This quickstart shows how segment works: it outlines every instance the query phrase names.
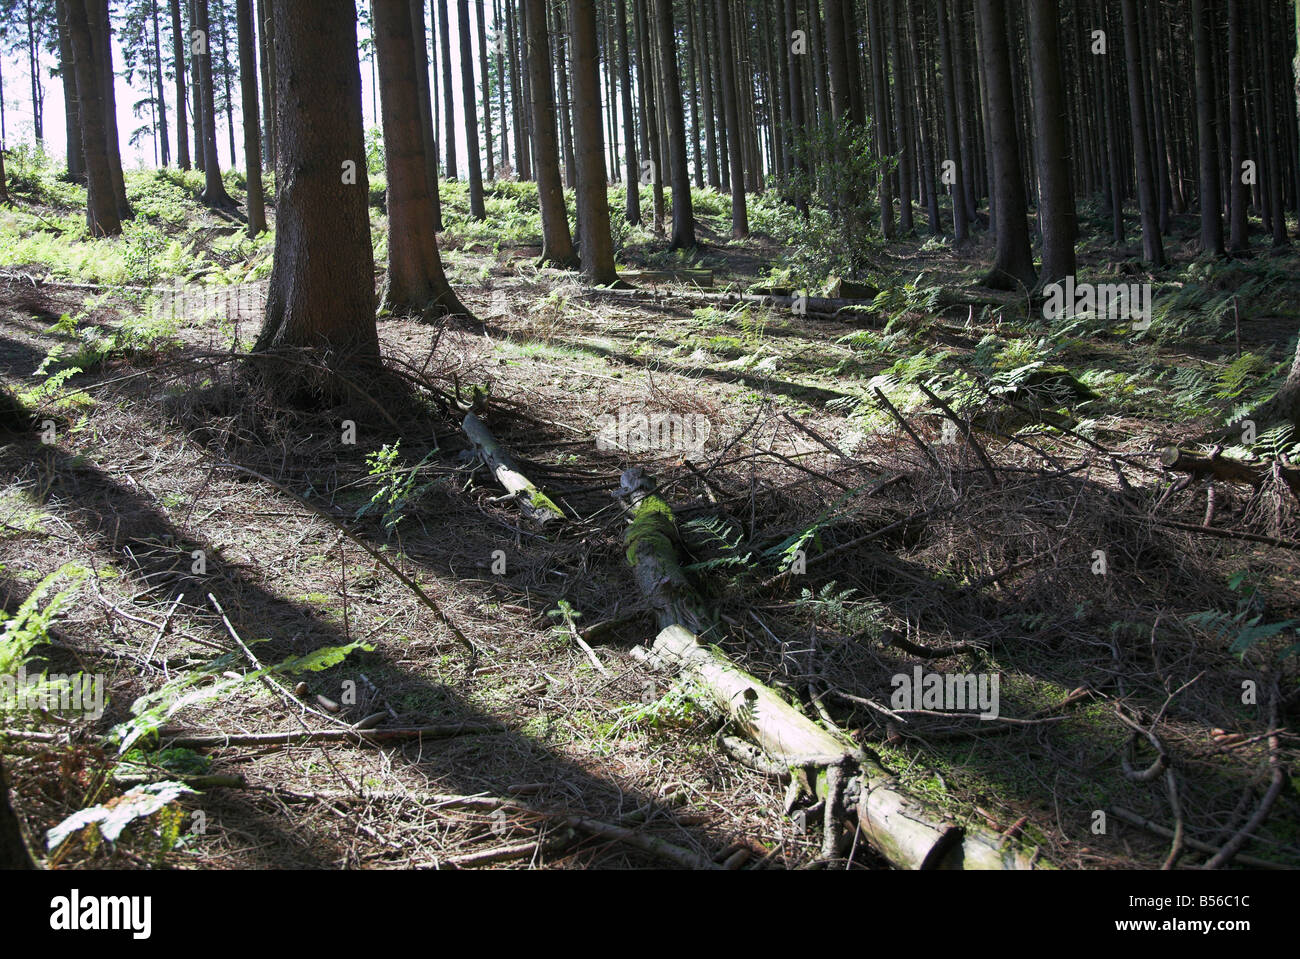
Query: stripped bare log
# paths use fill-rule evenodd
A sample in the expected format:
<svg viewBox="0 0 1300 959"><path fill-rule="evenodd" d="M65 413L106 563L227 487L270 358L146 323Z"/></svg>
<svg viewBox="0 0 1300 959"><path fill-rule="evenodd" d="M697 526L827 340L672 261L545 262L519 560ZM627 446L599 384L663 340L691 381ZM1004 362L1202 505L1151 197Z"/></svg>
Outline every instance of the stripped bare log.
<svg viewBox="0 0 1300 959"><path fill-rule="evenodd" d="M1164 447L1161 456L1161 463L1168 470L1192 475L1198 478L1208 478L1231 483L1258 487L1274 474L1275 469L1295 496L1300 499L1300 468L1284 463L1265 462L1249 463L1222 456L1217 452L1206 455L1182 449L1175 445Z"/></svg>
<svg viewBox="0 0 1300 959"><path fill-rule="evenodd" d="M798 790L811 800L823 803L828 827L825 846L833 856L837 820L856 816L862 835L895 866L906 869L1029 869L1046 867L1037 850L1013 836L1003 836L981 825L957 823L935 804L907 793L876 756L818 725L783 699L777 692L734 664L720 649L702 642L697 627L713 620L684 571L677 554L679 539L672 509L657 493L654 481L637 468L624 473L620 493L632 518L626 538L627 557L641 588L658 613L661 630L647 656L652 663L678 671L698 704L727 719L730 728L756 744L769 761L764 770L787 769Z"/></svg>
<svg viewBox="0 0 1300 959"><path fill-rule="evenodd" d="M471 410L463 420L463 429L478 453L494 475L498 483L517 499L525 515L540 525L550 521L565 518L559 507L523 473L511 455L500 446L497 440L475 412Z"/></svg>

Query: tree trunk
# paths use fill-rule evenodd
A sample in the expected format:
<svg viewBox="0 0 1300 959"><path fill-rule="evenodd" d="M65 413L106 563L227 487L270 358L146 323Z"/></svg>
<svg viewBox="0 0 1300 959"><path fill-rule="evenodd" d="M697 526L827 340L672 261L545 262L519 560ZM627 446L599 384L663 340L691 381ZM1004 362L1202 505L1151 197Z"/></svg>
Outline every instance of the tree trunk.
<svg viewBox="0 0 1300 959"><path fill-rule="evenodd" d="M388 272L382 300L384 308L399 314L424 314L432 307L442 314L469 315L448 284L437 247L432 196L428 188L428 167L419 90L411 5L409 0L371 0L379 74L388 192Z"/></svg>
<svg viewBox="0 0 1300 959"><path fill-rule="evenodd" d="M538 185L538 194L543 234L542 262L564 269L575 268L579 265L571 234L560 171L560 159L551 69L550 31L545 0L523 0L523 13L527 27L527 49L524 59L530 74L533 127L533 165Z"/></svg>
<svg viewBox="0 0 1300 959"><path fill-rule="evenodd" d="M86 169L78 98L76 69L68 23L68 6L66 0L56 0L56 14L60 59L60 74L64 92L68 166L68 177L72 182L85 184L86 180Z"/></svg>
<svg viewBox="0 0 1300 959"><path fill-rule="evenodd" d="M1059 39L1059 13L1057 0L1028 0L1029 44L1032 57L1032 79L1039 180L1039 216L1043 238L1042 284L1056 283L1075 273L1076 259L1077 220L1069 159L1070 142L1066 116L1067 107L1061 65L1061 49Z"/></svg>
<svg viewBox="0 0 1300 959"><path fill-rule="evenodd" d="M447 0L437 0L439 41L440 39L445 132L445 175L450 180L458 179L457 166L456 127L454 106L451 58L450 29Z"/></svg>
<svg viewBox="0 0 1300 959"><path fill-rule="evenodd" d="M1243 178L1243 167L1246 157L1246 108L1242 45L1242 0L1228 0L1228 81L1230 148L1230 202L1229 253L1239 254L1249 250L1248 230L1247 187Z"/></svg>
<svg viewBox="0 0 1300 959"><path fill-rule="evenodd" d="M262 114L264 126L264 146L263 161L264 169L274 169L276 164L276 151L274 90L275 86L273 30L270 16L267 7L274 0L256 0L257 23L259 40L262 87Z"/></svg>
<svg viewBox="0 0 1300 959"><path fill-rule="evenodd" d="M572 73L575 113L575 160L577 168L577 209L583 271L588 281L594 285L611 285L617 283L610 226L599 89L596 17L593 0L571 0L569 7L569 25L572 47Z"/></svg>
<svg viewBox="0 0 1300 959"><path fill-rule="evenodd" d="M971 187L965 175L962 135L961 131L957 81L954 70L954 58L953 45L958 41L952 34L946 0L936 0L938 7L937 18L939 43L941 50L942 70L944 78L944 115L948 154L943 165L951 182L951 200L953 208L955 241L960 244L969 237L968 203L966 193Z"/></svg>
<svg viewBox="0 0 1300 959"><path fill-rule="evenodd" d="M201 198L205 205L215 209L233 210L235 205L225 188L221 174L217 144L215 101L215 92L211 48L212 37L208 6L208 0L195 0L195 28L198 34L194 41L199 45L196 57L198 63L203 123L203 147L205 183Z"/></svg>
<svg viewBox="0 0 1300 959"><path fill-rule="evenodd" d="M993 149L997 235L995 264L984 282L988 286L1005 289L1020 286L1027 290L1035 289L1036 277L1028 230L1024 180L1021 163L1020 140L1016 122L1004 0L978 0L984 50L984 70L988 91L986 110Z"/></svg>
<svg viewBox="0 0 1300 959"><path fill-rule="evenodd" d="M745 170L737 98L737 83L731 51L733 47L731 14L727 0L715 0L715 6L718 37L718 62L721 79L723 106L730 158L730 184L732 203L732 235L734 239L748 238L749 230L745 191Z"/></svg>
<svg viewBox="0 0 1300 959"><path fill-rule="evenodd" d="M425 19L425 0L409 0L413 52L415 57L415 74L418 86L419 118L425 164L425 179L433 207L433 225L435 232L441 232L444 228L441 205L438 163L438 150L433 114L431 81L429 77L428 42Z"/></svg>
<svg viewBox="0 0 1300 959"><path fill-rule="evenodd" d="M481 220L486 218L482 176L475 84L473 49L470 22L469 0L457 0L458 27L462 81L462 91L467 151L468 177L471 219Z"/></svg>
<svg viewBox="0 0 1300 959"><path fill-rule="evenodd" d="M156 0L151 0L150 12L153 34L153 64L157 82L157 96L159 132L161 143L161 162L163 166L170 166L170 149L166 99L163 93L164 75L162 61L158 5Z"/></svg>
<svg viewBox="0 0 1300 959"><path fill-rule="evenodd" d="M646 7L647 0L633 0L635 15L635 32L637 48L637 69L641 100L642 134L642 160L650 163L648 184L652 186L653 196L653 229L658 236L664 232L665 209L658 103L659 95L654 81L655 71L653 65Z"/></svg>
<svg viewBox="0 0 1300 959"><path fill-rule="evenodd" d="M1163 245L1159 227L1158 207L1146 108L1145 83L1141 52L1141 39L1136 0L1122 0L1132 136L1137 168L1138 197L1143 231L1144 257L1152 267L1158 269L1165 265Z"/></svg>
<svg viewBox="0 0 1300 959"><path fill-rule="evenodd" d="M280 186L273 272L270 278L265 323L253 351L264 354L280 347L313 349L335 369L378 362L379 353L375 314L374 265L370 231L355 0L314 0L313 15L305 18L295 4L276 2L273 6L276 36L279 155L277 178ZM291 378L299 368L287 362L275 372Z"/></svg>
<svg viewBox="0 0 1300 959"><path fill-rule="evenodd" d="M267 230L262 180L261 134L259 114L258 71L253 23L254 13L254 0L236 0L238 41L239 49L247 193L248 231L251 238Z"/></svg>
<svg viewBox="0 0 1300 959"><path fill-rule="evenodd" d="M627 0L616 0L616 23L619 66L619 78L622 109L626 160L626 218L629 224L637 227L641 222L640 204L640 168L637 151L635 123L633 110L631 68L628 46Z"/></svg>
<svg viewBox="0 0 1300 959"><path fill-rule="evenodd" d="M658 0L656 7L657 32L662 80L663 102L668 128L668 146L673 204L673 225L670 249L693 249L696 245L696 239L686 141L685 122L676 53L676 33L672 12L671 0Z"/></svg>
<svg viewBox="0 0 1300 959"><path fill-rule="evenodd" d="M27 870L35 868L26 847L18 818L10 805L8 783L3 764L0 760L0 871Z"/></svg>
<svg viewBox="0 0 1300 959"><path fill-rule="evenodd" d="M1195 85L1200 164L1201 243L1203 252L1222 257L1225 252L1221 212L1222 200L1215 120L1215 78L1212 55L1211 25L1207 21L1206 0L1192 0L1193 29L1195 50Z"/></svg>
<svg viewBox="0 0 1300 959"><path fill-rule="evenodd" d="M66 0L69 31L76 75L87 179L87 225L92 236L111 236L120 234L122 229L109 160L104 115L105 108L101 75L94 55L90 12L96 0Z"/></svg>
<svg viewBox="0 0 1300 959"><path fill-rule="evenodd" d="M112 55L112 33L107 0L87 0L86 11L91 34L92 52L102 93L105 140L111 183L119 220L129 219L134 215L126 196L124 175L121 161L116 109L115 78Z"/></svg>

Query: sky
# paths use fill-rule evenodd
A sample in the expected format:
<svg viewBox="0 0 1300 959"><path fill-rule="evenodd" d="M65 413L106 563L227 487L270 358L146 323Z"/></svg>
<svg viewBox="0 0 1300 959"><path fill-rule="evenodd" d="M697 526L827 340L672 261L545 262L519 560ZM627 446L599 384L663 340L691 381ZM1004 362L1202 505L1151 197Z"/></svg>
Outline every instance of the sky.
<svg viewBox="0 0 1300 959"><path fill-rule="evenodd" d="M2 57L6 148L35 140L30 79L25 54ZM117 115L123 165L128 169L156 166L153 137L147 137L135 148L128 142L133 131L148 121L136 119L130 106L148 95L148 81L138 75L133 86L120 76L116 80ZM45 89L43 118L47 151L62 158L66 156L66 121L61 78L50 76L49 71L57 66L57 59L47 54L42 57L42 79ZM458 130L464 130L464 111L461 90L459 46L455 0L449 3L454 103ZM361 62L363 112L367 128L379 125L371 62ZM229 135L223 110L217 123L218 153L222 170L230 166ZM172 157L175 164L176 144L174 82L165 83ZM239 87L234 83L237 167L244 167ZM475 58L476 89L481 89L482 79L478 72L476 16L471 6L471 33ZM165 17L160 27L165 60L172 42L169 22ZM469 168L463 133L458 135L458 170ZM485 6L485 24L490 38L494 31L491 4ZM121 48L114 39L114 67L120 72L123 66ZM498 116L494 110L494 150L499 152ZM234 23L230 39L231 55L235 55ZM364 26L358 26L359 40L367 36ZM442 132L439 128L439 145L443 153ZM430 78L441 86L439 77Z"/></svg>

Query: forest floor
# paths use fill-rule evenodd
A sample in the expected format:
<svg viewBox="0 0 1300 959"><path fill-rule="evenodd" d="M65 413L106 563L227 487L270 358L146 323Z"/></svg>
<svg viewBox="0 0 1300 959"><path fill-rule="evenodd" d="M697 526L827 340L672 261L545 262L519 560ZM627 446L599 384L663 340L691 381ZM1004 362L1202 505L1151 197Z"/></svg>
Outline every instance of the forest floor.
<svg viewBox="0 0 1300 959"><path fill-rule="evenodd" d="M819 860L818 817L784 810L784 786L720 753L717 724L632 652L653 642L656 625L624 559L620 473L640 465L676 509L695 577L720 616L712 641L811 715L874 751L905 785L961 819L1024 835L1062 868L1159 867L1171 850L1155 824L1215 851L1243 827L1284 777L1245 853L1259 861L1300 867L1300 791L1288 772L1297 759L1297 509L1286 489L1180 484L1160 467L1159 450L1212 432L1276 389L1293 347L1300 279L1294 254L1215 264L1193 260L1189 240L1170 244L1174 266L1157 277L1139 273L1132 251L1085 243L1080 271L1101 282L1153 282L1156 320L1146 333L1098 318L1049 323L1019 298L975 288L992 254L983 237L961 248L909 239L881 249L868 279L885 292L868 308L818 317L707 296L774 282L789 254L781 237L725 241L725 197L701 194L703 249L687 262L642 230L624 239L621 265L648 297L587 289L572 275L535 267L526 189L503 184L485 227L456 221L442 239L450 278L481 327L380 318L384 356L418 387L403 401L376 394L333 409L286 409L247 390L240 357L257 333L270 240L247 241L193 203L189 181L135 174L131 189L152 225L115 242L78 238L70 188L24 198L0 216L0 379L56 436L13 431L0 444L0 588L12 638L24 634L49 672L105 674L110 698L102 720L65 727L52 716L6 714L1 739L20 815L37 838L80 809L115 802L141 781L189 780L196 790L106 845L84 830L55 845L49 862L66 867L646 867L666 864L664 845L734 868L796 868ZM487 394L486 423L567 515L543 528L529 522L472 453L454 400ZM998 676L1000 717L990 720L893 708L891 677L924 671ZM238 737L345 728L364 719L380 728L440 727L417 740L157 748L157 730ZM708 427L694 450L598 441L609 420L644 411ZM126 286L197 285L213 299L175 311ZM1274 430L1233 454L1293 452L1297 437ZM947 397L964 423L958 436L921 387ZM883 866L861 840L839 868ZM1139 776L1161 751L1173 775ZM798 549L807 559L803 575L779 575ZM443 617L480 649L472 660ZM1204 863L1207 852L1187 849L1178 864ZM423 588L439 616L389 566Z"/></svg>

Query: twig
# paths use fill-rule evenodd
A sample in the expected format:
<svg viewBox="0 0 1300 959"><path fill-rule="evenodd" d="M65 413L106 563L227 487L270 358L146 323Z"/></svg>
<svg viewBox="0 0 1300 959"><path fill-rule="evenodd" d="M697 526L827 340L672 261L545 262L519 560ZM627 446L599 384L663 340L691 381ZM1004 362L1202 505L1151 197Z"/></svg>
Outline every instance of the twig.
<svg viewBox="0 0 1300 959"><path fill-rule="evenodd" d="M231 747L251 747L301 745L323 743L342 743L371 744L409 740L444 739L467 735L489 735L507 731L507 727L500 723L473 723L465 722L424 726L362 730L351 728L248 734L204 734L181 731L170 733L164 730L159 737L171 747L196 749Z"/></svg>
<svg viewBox="0 0 1300 959"><path fill-rule="evenodd" d="M994 465L981 444L976 439L968 423L964 421L954 412L949 404L924 385L918 382L917 386L962 432L967 441L971 446L994 486L999 485L999 480Z"/></svg>

